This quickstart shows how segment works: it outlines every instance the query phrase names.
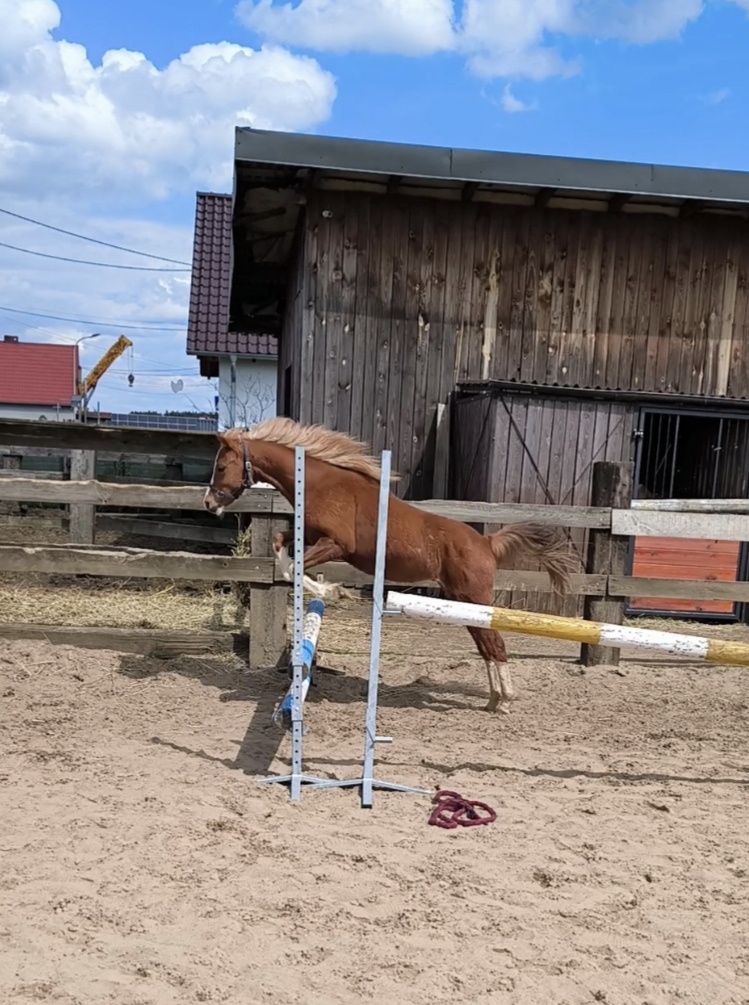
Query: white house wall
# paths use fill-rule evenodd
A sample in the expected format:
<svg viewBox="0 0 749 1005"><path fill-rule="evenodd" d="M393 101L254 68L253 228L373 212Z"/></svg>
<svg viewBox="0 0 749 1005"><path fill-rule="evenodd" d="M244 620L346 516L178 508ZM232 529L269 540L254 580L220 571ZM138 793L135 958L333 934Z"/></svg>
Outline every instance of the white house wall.
<svg viewBox="0 0 749 1005"><path fill-rule="evenodd" d="M235 381L232 383L231 361L229 356L219 358L219 392L218 419L219 429L250 426L264 419L276 416L277 365L276 360L237 358L235 365Z"/></svg>
<svg viewBox="0 0 749 1005"><path fill-rule="evenodd" d="M13 404L0 403L0 419L12 419L38 421L72 421L75 417L74 410L69 407L46 406Z"/></svg>

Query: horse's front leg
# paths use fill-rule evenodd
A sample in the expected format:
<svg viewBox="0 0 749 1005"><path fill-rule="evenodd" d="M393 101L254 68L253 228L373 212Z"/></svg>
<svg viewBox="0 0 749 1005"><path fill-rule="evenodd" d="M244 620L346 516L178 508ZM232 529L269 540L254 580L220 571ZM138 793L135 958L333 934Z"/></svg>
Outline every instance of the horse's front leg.
<svg viewBox="0 0 749 1005"><path fill-rule="evenodd" d="M335 561L343 558L343 549L334 541L327 537L321 537L304 552L303 561L304 567L311 567L330 561ZM289 554L288 546L294 539L293 531L277 531L273 536L272 545L285 578L290 579L293 562Z"/></svg>
<svg viewBox="0 0 749 1005"><path fill-rule="evenodd" d="M343 550L333 539L322 537L304 552L302 567L306 568L341 559L343 555ZM273 539L273 546L283 577L290 582L293 578L293 560L289 557L288 545L293 538L293 532L276 532ZM327 584L318 582L305 574L303 578L304 588L309 592L324 599L337 600L343 592L341 588L334 584Z"/></svg>
<svg viewBox="0 0 749 1005"><path fill-rule="evenodd" d="M304 554L303 561L305 569L331 561L336 561L341 560L344 556L344 551L342 547L332 539L327 537L320 537L311 547L307 548Z"/></svg>
<svg viewBox="0 0 749 1005"><path fill-rule="evenodd" d="M282 576L289 582L293 577L293 562L289 555L288 546L291 541L293 541L294 535L292 531L277 531L273 536L272 545Z"/></svg>

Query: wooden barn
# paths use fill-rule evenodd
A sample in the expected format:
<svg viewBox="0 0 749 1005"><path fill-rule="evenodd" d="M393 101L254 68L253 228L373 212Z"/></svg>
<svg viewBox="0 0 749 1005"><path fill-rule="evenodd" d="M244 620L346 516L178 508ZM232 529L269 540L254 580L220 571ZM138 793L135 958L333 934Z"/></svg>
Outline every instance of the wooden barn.
<svg viewBox="0 0 749 1005"><path fill-rule="evenodd" d="M636 461L635 495L655 497L724 497L749 495L749 175L745 173L425 147L238 129L236 135L230 328L279 336L278 412L345 430L393 453L403 496L588 504L592 463L599 459ZM635 542L634 574L727 579L745 578L747 562L741 545L651 539ZM633 608L735 616L734 604L634 600Z"/></svg>

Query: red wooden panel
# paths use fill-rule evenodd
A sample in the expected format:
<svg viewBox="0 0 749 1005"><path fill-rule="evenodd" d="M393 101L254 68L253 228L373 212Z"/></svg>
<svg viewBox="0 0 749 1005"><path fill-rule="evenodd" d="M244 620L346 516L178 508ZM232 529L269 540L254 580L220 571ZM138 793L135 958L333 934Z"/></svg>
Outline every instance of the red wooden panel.
<svg viewBox="0 0 749 1005"><path fill-rule="evenodd" d="M739 543L709 540L686 540L671 538L638 538L635 542L632 575L650 578L736 582L740 548ZM731 601L716 601L638 597L631 599L631 607L636 610L662 610L678 613L705 613L732 614L735 606Z"/></svg>

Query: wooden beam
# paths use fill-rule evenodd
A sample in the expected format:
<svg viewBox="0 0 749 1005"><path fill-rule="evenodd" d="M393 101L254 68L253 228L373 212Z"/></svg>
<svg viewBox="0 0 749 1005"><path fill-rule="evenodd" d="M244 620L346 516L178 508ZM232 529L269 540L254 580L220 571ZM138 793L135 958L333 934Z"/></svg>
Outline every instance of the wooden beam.
<svg viewBox="0 0 749 1005"><path fill-rule="evenodd" d="M683 203L679 210L679 219L688 219L700 213L706 208L707 204L705 200L697 199L692 199Z"/></svg>
<svg viewBox="0 0 749 1005"><path fill-rule="evenodd" d="M388 179L386 189L386 193L389 195L394 195L398 193L401 184L403 180L402 176L392 175Z"/></svg>
<svg viewBox="0 0 749 1005"><path fill-rule="evenodd" d="M541 504L510 504L467 501L435 500L412 501L411 505L437 515L469 523L488 523L509 524L530 521L561 527L604 528L610 526L610 509L604 508L577 506L556 506Z"/></svg>
<svg viewBox="0 0 749 1005"><path fill-rule="evenodd" d="M0 571L8 573L38 573L62 575L87 575L120 578L156 578L207 581L273 583L275 560L271 558L239 558L211 555L199 555L187 552L162 552L139 549L74 548L70 547L0 545Z"/></svg>
<svg viewBox="0 0 749 1005"><path fill-rule="evenodd" d="M148 454L159 453L178 457L184 461L190 459L213 460L217 449L215 434L211 433L96 426L72 422L36 422L2 419L0 423L0 444L23 446L91 450L133 454L144 453Z"/></svg>
<svg viewBox="0 0 749 1005"><path fill-rule="evenodd" d="M745 498L738 499L640 499L632 500L630 507L639 511L649 511L687 513L724 513L749 514L749 499Z"/></svg>
<svg viewBox="0 0 749 1005"><path fill-rule="evenodd" d="M122 452L103 451L96 454L97 461L134 463L140 466L152 466L169 469L172 465L183 464L182 458L176 458L166 454L139 454L132 455ZM68 460L72 451L66 448L17 446L0 446L0 468L4 457L17 457L52 458L62 460ZM59 472L25 471L23 475L37 478L44 477L56 477ZM210 479L211 469L206 463L204 470L205 474L202 480L206 482ZM192 459L196 463L205 464L202 460ZM177 480L184 484L184 476Z"/></svg>
<svg viewBox="0 0 749 1005"><path fill-rule="evenodd" d="M509 590L531 592L551 592L551 585L546 572L517 570L499 570L495 577L495 590ZM327 582L334 583L353 588L368 587L372 582L372 577L355 569L346 563L337 562L325 564L309 570L308 574L313 578L319 575ZM605 593L608 578L604 575L576 574L571 577L571 595L583 595ZM423 581L407 584L397 580L387 580L388 586L409 586L434 588L440 585L433 581ZM277 571L277 578L281 578Z"/></svg>
<svg viewBox="0 0 749 1005"><path fill-rule="evenodd" d="M193 524L171 523L149 519L98 514L96 518L96 528L126 535L229 545L237 538L237 533L218 524L214 527Z"/></svg>
<svg viewBox="0 0 749 1005"><path fill-rule="evenodd" d="M631 195L624 193L616 193L609 198L607 208L609 213L619 213L623 211L624 207L628 204L631 199Z"/></svg>
<svg viewBox="0 0 749 1005"><path fill-rule="evenodd" d="M552 187L543 187L537 192L534 201L535 208L547 208L551 200L557 193L557 189Z"/></svg>
<svg viewBox="0 0 749 1005"><path fill-rule="evenodd" d="M38 502L63 504L89 502L101 506L111 506L202 511L205 488L195 486L168 487L100 482L72 482L50 483L21 478L0 481L0 501ZM416 508L462 522L508 524L530 521L561 527L601 528L610 527L611 515L608 508L576 506L556 506L540 504L510 504L435 499L411 502ZM291 515L292 507L280 494L264 489L253 489L244 494L226 510L227 514L243 512L260 514Z"/></svg>
<svg viewBox="0 0 749 1005"><path fill-rule="evenodd" d="M651 579L642 577L610 576L608 589L611 596L624 597L665 598L716 601L728 601L749 603L749 582L726 582L711 580L687 580Z"/></svg>
<svg viewBox="0 0 749 1005"><path fill-rule="evenodd" d="M633 467L631 463L600 461L593 464L592 475L591 502L598 507L628 506L632 496ZM608 575L622 575L626 568L629 542L627 537L616 536L613 529L593 529L589 535L586 570L589 574ZM609 596L608 582L599 595L587 597L584 607L585 620L619 625L624 621L624 602L620 599L613 599ZM581 659L584 665L618 664L620 655L618 648L599 644L586 644L581 645Z"/></svg>
<svg viewBox="0 0 749 1005"><path fill-rule="evenodd" d="M250 669L277 667L288 662L288 630L287 619L289 584L280 576L280 572L273 558L273 574L269 585L255 583L250 591L249 615L250 629L248 658ZM260 557L271 554L273 536L276 531L289 529L288 519L282 522L267 516L254 516L251 523L251 553L261 561L269 561Z"/></svg>
<svg viewBox="0 0 749 1005"><path fill-rule="evenodd" d="M92 544L94 540L95 518L95 506L89 503L78 503L70 506L69 517L69 536L72 543ZM70 469L70 477L72 481L87 481L95 478L96 455L94 451L86 450L73 450L71 454Z"/></svg>
<svg viewBox="0 0 749 1005"><path fill-rule="evenodd" d="M471 202L478 188L478 183L474 182L466 182L463 186L461 192L461 200L466 203Z"/></svg>
<svg viewBox="0 0 749 1005"><path fill-rule="evenodd" d="M55 503L59 504L82 503L92 503L99 506L109 506L203 511L204 486L165 487L139 484L122 484L93 481L73 482L47 482L34 479L15 478L0 482L0 500L9 501ZM227 508L227 513L249 512L260 513L276 512L286 514L291 512L291 507L279 494L263 489L253 489L243 494L232 506Z"/></svg>
<svg viewBox="0 0 749 1005"><path fill-rule="evenodd" d="M749 515L726 513L715 514L663 512L622 509L614 509L612 513L612 533L625 536L664 537L691 539L704 539L742 542L749 541Z"/></svg>
<svg viewBox="0 0 749 1005"><path fill-rule="evenodd" d="M63 481L63 474L60 472L35 471L33 474L34 480L59 481ZM0 469L0 479L10 479L25 478L31 473L29 471L24 472L19 468L8 470Z"/></svg>
<svg viewBox="0 0 749 1005"><path fill-rule="evenodd" d="M185 655L204 655L246 651L247 634L200 630L179 630L65 626L37 624L5 623L0 625L0 637L9 640L30 639L83 648L99 649L138 654L162 658L178 658Z"/></svg>
<svg viewBox="0 0 749 1005"><path fill-rule="evenodd" d="M441 499L447 496L449 489L450 423L450 406L449 401L445 403L439 402L436 407L435 425L433 482L432 490Z"/></svg>

